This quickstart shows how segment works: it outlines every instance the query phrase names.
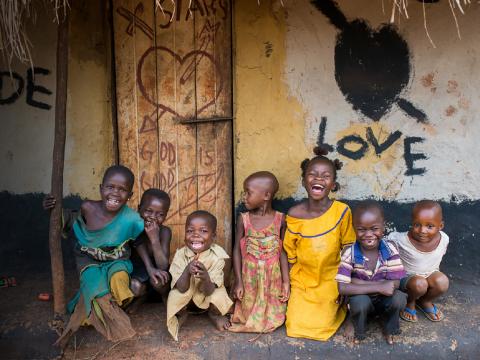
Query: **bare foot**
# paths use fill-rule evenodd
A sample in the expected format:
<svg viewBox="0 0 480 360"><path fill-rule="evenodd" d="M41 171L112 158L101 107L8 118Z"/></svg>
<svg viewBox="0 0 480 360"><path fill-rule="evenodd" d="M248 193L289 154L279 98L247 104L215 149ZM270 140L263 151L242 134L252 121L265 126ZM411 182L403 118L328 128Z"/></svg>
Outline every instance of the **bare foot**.
<svg viewBox="0 0 480 360"><path fill-rule="evenodd" d="M126 313L131 315L137 313L137 312L140 307L140 306L144 304L146 300L146 296L144 295L141 296L132 300L132 301L127 307L125 311L126 311Z"/></svg>
<svg viewBox="0 0 480 360"><path fill-rule="evenodd" d="M217 330L221 331L226 330L231 326L231 324L228 317L216 314L212 311L208 311L208 314L209 318L212 322Z"/></svg>
<svg viewBox="0 0 480 360"><path fill-rule="evenodd" d="M355 336L353 323L348 319L347 319L344 326L345 326L343 335L347 344L352 344L357 345L361 342Z"/></svg>
<svg viewBox="0 0 480 360"><path fill-rule="evenodd" d="M392 345L394 344L394 335L385 335L385 339L387 343L387 344Z"/></svg>

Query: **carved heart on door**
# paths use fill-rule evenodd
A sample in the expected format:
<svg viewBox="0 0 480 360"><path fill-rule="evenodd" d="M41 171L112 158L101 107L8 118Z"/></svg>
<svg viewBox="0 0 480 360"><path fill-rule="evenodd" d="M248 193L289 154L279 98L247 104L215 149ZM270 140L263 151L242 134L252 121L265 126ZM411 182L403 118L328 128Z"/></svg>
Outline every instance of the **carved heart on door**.
<svg viewBox="0 0 480 360"><path fill-rule="evenodd" d="M195 115L195 109L191 106L186 106L182 109L181 104L187 104L192 101L196 101L197 111L195 116L199 116L204 110L214 105L222 90L223 86L223 75L213 56L208 52L201 50L194 50L189 52L182 56L167 48L162 46L155 47L150 47L141 57L137 66L137 84L140 92L149 103L164 111L168 112L181 119L187 119ZM176 98L177 94L172 95L173 99L167 100L161 96L157 99L155 95L156 89L153 91L146 86L148 76L153 76L150 74L146 74L144 67L146 61L154 61L162 56L168 62L171 57L171 65L168 70L170 74L157 73L159 80L162 87L162 79L167 78L169 74L173 80L171 85L178 88L187 87L187 91L178 91L184 98ZM215 77L210 81L201 81L205 89L199 89L198 84L194 84L203 74L196 73L198 68L206 68L214 66L215 72ZM169 103L175 103L175 100L177 105L175 110ZM202 90L202 96L198 96L198 90ZM196 99L189 98L196 95ZM151 59L152 55L156 59Z"/></svg>

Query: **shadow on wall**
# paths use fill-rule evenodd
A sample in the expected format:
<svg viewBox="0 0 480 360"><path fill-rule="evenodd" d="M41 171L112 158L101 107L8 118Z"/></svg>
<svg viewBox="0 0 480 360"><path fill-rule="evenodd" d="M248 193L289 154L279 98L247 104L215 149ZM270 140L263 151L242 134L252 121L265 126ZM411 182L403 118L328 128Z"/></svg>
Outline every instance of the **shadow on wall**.
<svg viewBox="0 0 480 360"><path fill-rule="evenodd" d="M41 193L31 193L18 195L0 191L0 275L7 271L13 271L17 274L27 272L50 272L50 258L48 242L49 213L42 209L42 201L45 195ZM63 239L62 245L66 270L75 270L75 265L73 255L73 243L71 239ZM63 200L64 207L71 208L79 208L81 203L80 196L70 196Z"/></svg>

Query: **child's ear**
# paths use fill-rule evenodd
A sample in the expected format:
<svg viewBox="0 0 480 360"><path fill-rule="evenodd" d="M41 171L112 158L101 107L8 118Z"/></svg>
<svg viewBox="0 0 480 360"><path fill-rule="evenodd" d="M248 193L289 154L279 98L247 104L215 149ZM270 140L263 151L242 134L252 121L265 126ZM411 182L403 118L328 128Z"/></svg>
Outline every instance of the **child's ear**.
<svg viewBox="0 0 480 360"><path fill-rule="evenodd" d="M266 200L267 201L272 199L272 193L270 191L266 191L264 196L264 200Z"/></svg>
<svg viewBox="0 0 480 360"><path fill-rule="evenodd" d="M443 230L444 226L444 223L442 219L440 226L439 225L439 230Z"/></svg>
<svg viewBox="0 0 480 360"><path fill-rule="evenodd" d="M131 200L129 199L133 196L133 192L130 192L128 195L128 200Z"/></svg>

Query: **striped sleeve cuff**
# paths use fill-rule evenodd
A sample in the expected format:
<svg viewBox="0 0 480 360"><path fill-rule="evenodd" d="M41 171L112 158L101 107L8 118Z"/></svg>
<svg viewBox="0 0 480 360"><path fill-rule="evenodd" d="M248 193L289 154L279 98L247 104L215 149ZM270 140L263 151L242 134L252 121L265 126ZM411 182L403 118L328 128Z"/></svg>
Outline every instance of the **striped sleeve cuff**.
<svg viewBox="0 0 480 360"><path fill-rule="evenodd" d="M338 273L335 278L336 281L340 283L351 283L351 277Z"/></svg>

